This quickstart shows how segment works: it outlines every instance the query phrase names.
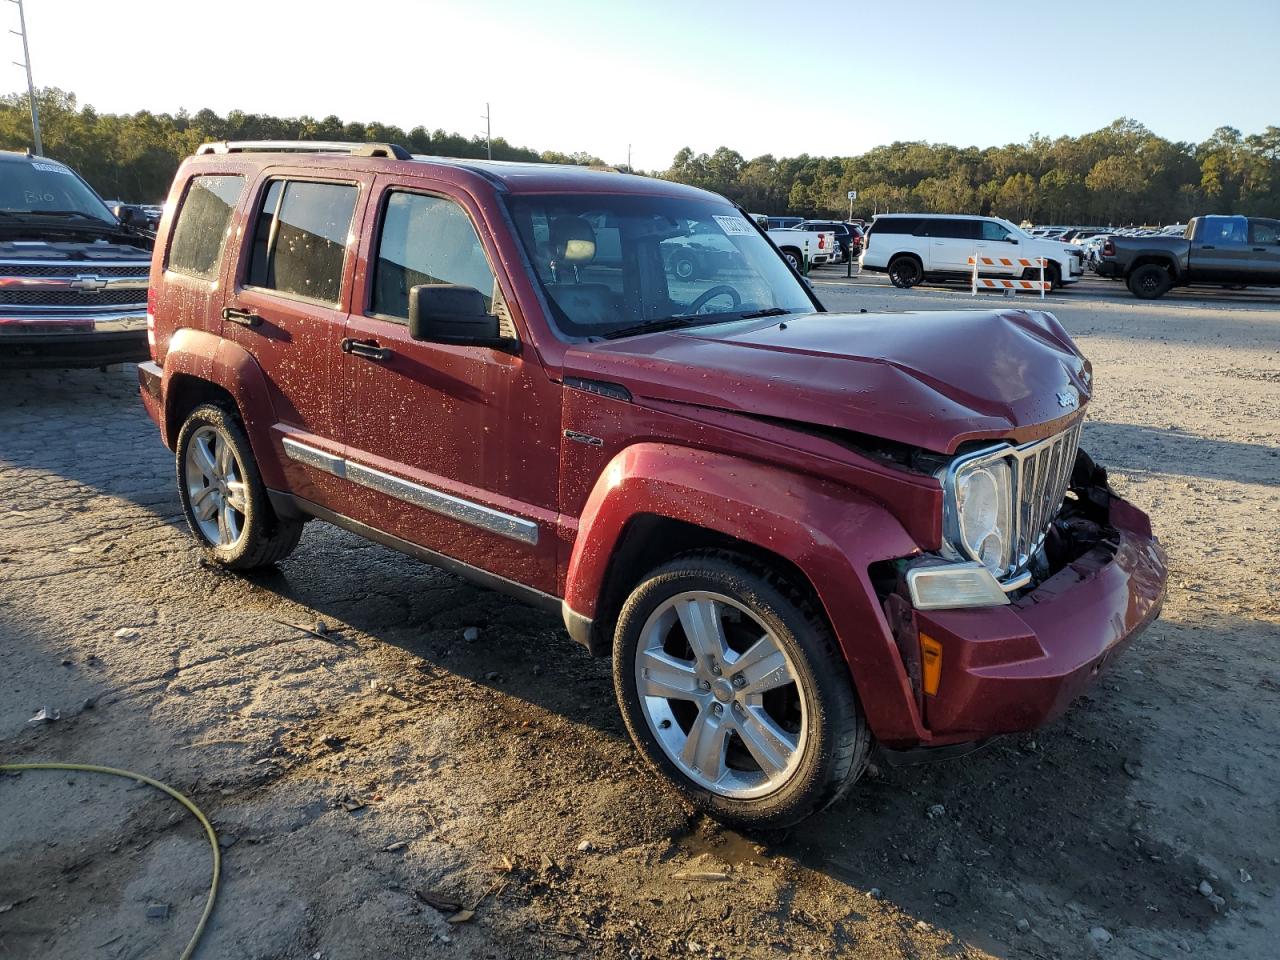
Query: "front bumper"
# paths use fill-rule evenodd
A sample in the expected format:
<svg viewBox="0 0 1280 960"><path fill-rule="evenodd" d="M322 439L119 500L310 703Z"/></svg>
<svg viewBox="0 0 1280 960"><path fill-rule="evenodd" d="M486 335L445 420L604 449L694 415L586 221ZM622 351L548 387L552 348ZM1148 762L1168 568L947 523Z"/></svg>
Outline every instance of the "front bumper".
<svg viewBox="0 0 1280 960"><path fill-rule="evenodd" d="M146 360L149 354L145 313L130 312L44 318L0 316L0 368L58 368L91 367Z"/></svg>
<svg viewBox="0 0 1280 960"><path fill-rule="evenodd" d="M1007 607L916 612L917 630L942 644L941 676L936 695L924 695L924 722L932 732L932 746L1033 729L1058 717L1092 682L1104 666L1158 617L1166 593L1167 554L1152 534L1147 516L1124 500L1112 498L1109 522L1118 535L1116 546L1098 545Z"/></svg>

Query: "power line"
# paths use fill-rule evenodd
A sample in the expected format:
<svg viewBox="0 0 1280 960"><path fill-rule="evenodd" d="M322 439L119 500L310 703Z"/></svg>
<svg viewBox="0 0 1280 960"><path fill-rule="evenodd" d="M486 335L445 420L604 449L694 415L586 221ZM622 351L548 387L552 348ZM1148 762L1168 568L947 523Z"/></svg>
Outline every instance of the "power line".
<svg viewBox="0 0 1280 960"><path fill-rule="evenodd" d="M37 105L34 89L24 11L23 0L9 0L17 5L19 13L20 31L9 30L12 34L20 36L22 40L24 56L24 61L20 63L14 60L13 64L25 68L27 79L30 109L32 121L35 154L42 156L43 152Z"/></svg>

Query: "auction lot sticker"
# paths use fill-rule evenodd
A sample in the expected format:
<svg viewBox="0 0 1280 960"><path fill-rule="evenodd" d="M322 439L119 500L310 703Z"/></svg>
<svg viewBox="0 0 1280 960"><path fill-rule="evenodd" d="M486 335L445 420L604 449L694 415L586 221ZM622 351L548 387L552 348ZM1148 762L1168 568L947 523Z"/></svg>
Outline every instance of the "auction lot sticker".
<svg viewBox="0 0 1280 960"><path fill-rule="evenodd" d="M713 215L713 219L718 223L727 235L750 235L754 232L746 222L739 217L717 215Z"/></svg>

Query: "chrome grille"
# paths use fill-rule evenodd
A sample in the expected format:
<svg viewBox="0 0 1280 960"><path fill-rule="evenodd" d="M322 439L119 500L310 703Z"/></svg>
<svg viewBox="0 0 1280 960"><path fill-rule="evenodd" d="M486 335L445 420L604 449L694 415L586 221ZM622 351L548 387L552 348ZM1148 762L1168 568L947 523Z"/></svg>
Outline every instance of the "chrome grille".
<svg viewBox="0 0 1280 960"><path fill-rule="evenodd" d="M13 290L0 293L0 303L4 306L99 306L146 305L146 289L116 289L112 290L84 291Z"/></svg>
<svg viewBox="0 0 1280 960"><path fill-rule="evenodd" d="M1083 422L1078 422L1067 430L1052 437L1015 448L1010 453L1014 469L1014 548L1010 574L1025 566L1041 547L1049 527L1063 504L1076 458Z"/></svg>
<svg viewBox="0 0 1280 960"><path fill-rule="evenodd" d="M27 263L4 262L0 268L0 272L14 277L74 277L79 274L90 273L102 277L128 277L147 276L150 266L149 261L143 261L124 263L100 263L92 261L77 261L73 262Z"/></svg>

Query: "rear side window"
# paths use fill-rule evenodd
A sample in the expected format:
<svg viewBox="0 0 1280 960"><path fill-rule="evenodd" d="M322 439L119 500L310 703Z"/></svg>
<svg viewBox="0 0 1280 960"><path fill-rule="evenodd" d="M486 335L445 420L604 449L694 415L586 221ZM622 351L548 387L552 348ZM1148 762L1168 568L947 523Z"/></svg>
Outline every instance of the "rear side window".
<svg viewBox="0 0 1280 960"><path fill-rule="evenodd" d="M928 222L928 236L938 238L967 239L977 239L979 235L978 222L962 219L935 219Z"/></svg>
<svg viewBox="0 0 1280 960"><path fill-rule="evenodd" d="M894 234L912 234L917 232L921 222L918 218L901 217L885 218L875 219L873 226L877 235Z"/></svg>
<svg viewBox="0 0 1280 960"><path fill-rule="evenodd" d="M236 175L203 175L192 178L181 205L170 243L167 268L182 274L212 281L217 277L234 210L244 186L244 177Z"/></svg>
<svg viewBox="0 0 1280 960"><path fill-rule="evenodd" d="M1273 245L1280 243L1280 221L1260 219L1251 219L1249 224L1250 238L1250 243Z"/></svg>
<svg viewBox="0 0 1280 960"><path fill-rule="evenodd" d="M276 180L270 185L257 220L248 284L294 296L329 304L339 303L347 242L358 192L356 185Z"/></svg>
<svg viewBox="0 0 1280 960"><path fill-rule="evenodd" d="M492 310L495 293L495 280L474 227L466 213L453 201L437 197L394 191L389 195L377 245L371 309L377 315L408 319L409 290L418 285L453 284L477 288L484 298L486 310Z"/></svg>

